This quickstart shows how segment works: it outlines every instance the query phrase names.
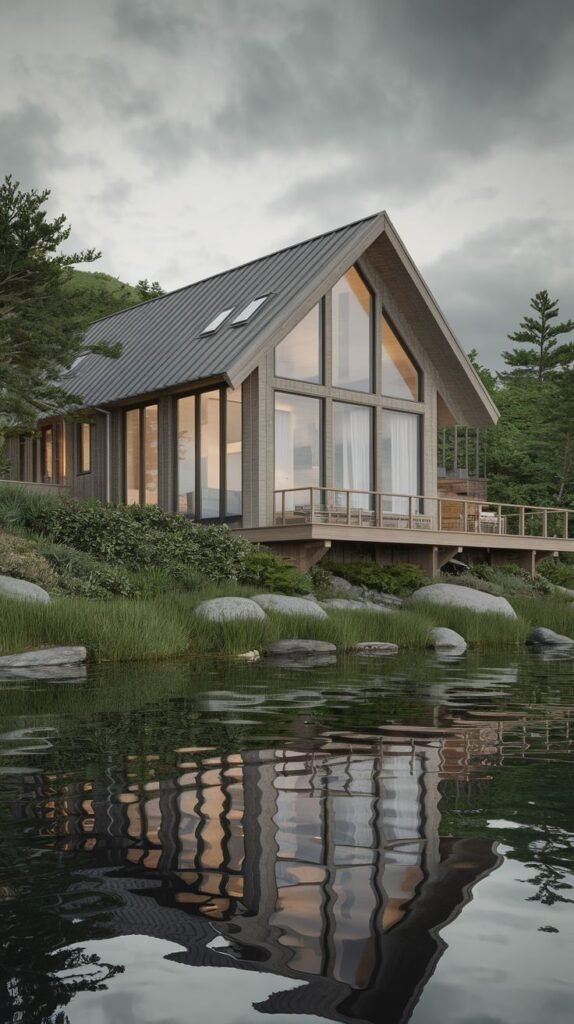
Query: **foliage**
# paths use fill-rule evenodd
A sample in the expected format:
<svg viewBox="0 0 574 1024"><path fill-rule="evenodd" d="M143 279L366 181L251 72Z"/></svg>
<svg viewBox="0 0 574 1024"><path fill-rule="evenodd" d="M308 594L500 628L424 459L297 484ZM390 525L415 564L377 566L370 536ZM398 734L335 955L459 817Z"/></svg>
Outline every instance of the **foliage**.
<svg viewBox="0 0 574 1024"><path fill-rule="evenodd" d="M281 560L269 550L261 546L251 545L239 577L242 583L249 585L258 585L271 591L277 591L287 594L307 594L311 592L312 588L310 577L300 572L292 565Z"/></svg>
<svg viewBox="0 0 574 1024"><path fill-rule="evenodd" d="M56 544L44 541L39 543L38 548L57 576L60 591L68 595L83 596L89 598L106 599L116 596L131 597L140 596L141 590L124 567L111 565L91 555L64 544Z"/></svg>
<svg viewBox="0 0 574 1024"><path fill-rule="evenodd" d="M530 301L530 306L537 316L525 316L521 322L519 330L509 335L508 339L530 347L526 349L516 348L503 352L503 358L514 374L523 374L534 379L540 383L560 367L568 365L573 359L573 344L558 344L560 337L574 331L574 320L557 323L552 323L559 315L558 301L550 299L548 292L542 289Z"/></svg>
<svg viewBox="0 0 574 1024"><path fill-rule="evenodd" d="M469 572L455 578L454 582L458 585L465 586L498 596L510 597L516 595L531 597L543 595L551 592L551 588L543 577L533 577L527 572L516 565L500 566L491 566L487 564L477 564L472 566Z"/></svg>
<svg viewBox="0 0 574 1024"><path fill-rule="evenodd" d="M29 581L46 589L50 592L57 590L57 578L48 561L38 549L35 543L27 539L13 536L0 530L0 574Z"/></svg>
<svg viewBox="0 0 574 1024"><path fill-rule="evenodd" d="M74 264L94 262L100 255L93 249L64 255L59 248L69 237L70 229L63 214L50 222L44 208L50 194L48 190L24 192L9 175L0 185L0 362L3 378L0 393L0 422L6 425L34 428L39 415L61 408L70 400L62 387L55 383L63 369L69 366L80 350L82 329L87 325L81 313L75 308L73 295L64 290ZM107 351L99 344L98 351Z"/></svg>
<svg viewBox="0 0 574 1024"><path fill-rule="evenodd" d="M324 567L332 573L345 579L352 584L399 596L407 596L419 588L431 582L427 574L416 566L404 563L399 563L392 565L379 565L374 562L338 563L329 561L324 563Z"/></svg>
<svg viewBox="0 0 574 1024"><path fill-rule="evenodd" d="M550 557L543 560L539 563L538 570L541 575L552 584L574 590L574 565L562 556L558 558Z"/></svg>

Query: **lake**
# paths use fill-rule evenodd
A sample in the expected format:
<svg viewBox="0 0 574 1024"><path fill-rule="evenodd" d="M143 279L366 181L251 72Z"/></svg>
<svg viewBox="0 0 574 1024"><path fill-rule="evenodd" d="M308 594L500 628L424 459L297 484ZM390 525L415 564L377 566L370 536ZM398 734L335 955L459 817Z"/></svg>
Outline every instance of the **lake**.
<svg viewBox="0 0 574 1024"><path fill-rule="evenodd" d="M182 664L104 666L90 671L86 680L8 680L0 683L0 820L2 968L0 1019L11 1024L163 1024L333 1021L432 1024L570 1024L574 1018L574 669L573 660L498 654L443 661L429 655L379 659L341 658L335 666L292 669L211 661Z"/></svg>

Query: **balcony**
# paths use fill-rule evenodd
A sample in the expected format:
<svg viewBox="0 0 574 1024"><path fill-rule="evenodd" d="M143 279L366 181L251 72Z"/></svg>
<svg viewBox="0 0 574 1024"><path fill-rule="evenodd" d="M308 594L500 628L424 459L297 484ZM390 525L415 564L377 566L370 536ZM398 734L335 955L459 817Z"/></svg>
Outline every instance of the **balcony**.
<svg viewBox="0 0 574 1024"><path fill-rule="evenodd" d="M428 543L436 543L436 534L453 537L452 543L459 543L461 535L466 541L483 539L486 546L497 538L512 540L517 547L534 547L543 540L546 550L558 540L560 549L574 550L574 510L526 505L517 505L451 497L393 494L370 491L353 491L330 488L313 487L275 491L273 525L277 527L328 526L367 530L387 531L396 537L398 531L405 531L422 541L421 533L428 534Z"/></svg>

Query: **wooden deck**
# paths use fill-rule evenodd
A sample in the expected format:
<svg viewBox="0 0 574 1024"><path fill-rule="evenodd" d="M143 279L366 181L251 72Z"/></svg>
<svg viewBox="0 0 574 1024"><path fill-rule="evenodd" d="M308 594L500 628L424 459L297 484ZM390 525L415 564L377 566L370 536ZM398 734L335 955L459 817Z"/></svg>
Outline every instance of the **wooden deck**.
<svg viewBox="0 0 574 1024"><path fill-rule="evenodd" d="M450 558L465 551L478 558L482 552L492 564L515 563L534 573L537 560L559 552L574 552L574 510L546 507L507 504L445 497L344 491L326 488L275 491L273 521L270 526L241 530L242 535L255 542L265 543L303 567L317 561L327 549L336 546L339 557L350 561L357 545L374 544L373 556L381 563L405 560L416 562L433 574Z"/></svg>

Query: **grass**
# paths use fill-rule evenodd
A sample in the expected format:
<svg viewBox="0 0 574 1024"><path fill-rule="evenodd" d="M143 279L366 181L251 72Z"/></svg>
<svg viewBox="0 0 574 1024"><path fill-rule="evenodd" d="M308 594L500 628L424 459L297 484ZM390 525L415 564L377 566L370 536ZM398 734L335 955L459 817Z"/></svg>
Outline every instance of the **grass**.
<svg viewBox="0 0 574 1024"><path fill-rule="evenodd" d="M325 640L334 643L341 652L349 650L359 641L384 641L396 643L404 650L424 650L432 626L446 626L462 634L471 648L486 650L522 645L531 626L542 625L574 637L574 612L562 597L546 597L540 600L515 598L512 602L519 617L515 620L496 614L479 614L450 606L422 605L387 614L372 611L350 612L333 609L326 620L269 613L267 620L243 620L225 623L210 622L195 616L195 608L200 601L224 594L250 596L256 589L230 584L226 586L210 586L197 593L164 594L136 601L122 598L103 601L63 597L48 604L0 599L0 654L53 645L84 645L92 662L151 661L199 656L227 655L263 647L274 640L293 638Z"/></svg>

